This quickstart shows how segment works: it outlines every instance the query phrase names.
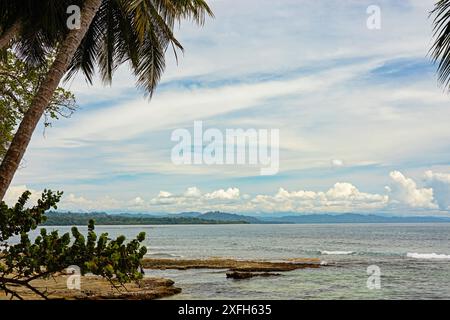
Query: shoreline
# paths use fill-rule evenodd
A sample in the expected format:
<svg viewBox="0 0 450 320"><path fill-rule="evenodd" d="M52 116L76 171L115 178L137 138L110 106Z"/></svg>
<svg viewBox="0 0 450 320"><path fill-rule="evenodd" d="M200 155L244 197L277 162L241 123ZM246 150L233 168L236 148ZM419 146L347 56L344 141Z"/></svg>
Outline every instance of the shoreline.
<svg viewBox="0 0 450 320"><path fill-rule="evenodd" d="M127 283L123 285L117 284L113 284L104 278L97 276L86 275L80 277L80 289L68 289L68 283L70 275L58 274L48 279L37 279L31 282L33 286L43 292L47 292L49 300L148 300L152 300L171 296L181 292L181 288L174 286L174 281L166 278L154 277L144 277L141 281ZM41 300L44 299L25 287L16 287L15 290L24 300ZM0 291L0 300L9 300L11 296L6 296L5 291Z"/></svg>
<svg viewBox="0 0 450 320"><path fill-rule="evenodd" d="M283 260L272 261L266 260L243 260L228 258L215 258L193 259L169 258L144 258L142 262L144 269L155 269L159 270L172 269L180 270L197 269L227 269L228 271L247 272L276 272L289 271L306 268L320 268L322 261L317 258L294 258Z"/></svg>
<svg viewBox="0 0 450 320"><path fill-rule="evenodd" d="M151 300L170 297L182 292L182 288L177 287L173 280L162 277L145 277L136 283L129 283L122 285L114 286L107 280L99 276L84 275L80 279L80 290L68 289L67 285L70 275L61 273L47 279L38 279L31 282L35 287L48 293L48 299L83 300ZM174 269L178 270L199 269L217 269L224 270L224 277L228 279L237 280L249 279L255 277L273 277L280 276L282 272L308 268L318 268L322 266L320 259L312 258L296 258L279 261L255 260L239 260L227 258L183 259L164 259L144 258L142 264L145 270L163 270ZM30 290L22 287L17 287L17 293L26 300L37 300L41 298ZM10 299L4 292L0 292L0 300Z"/></svg>

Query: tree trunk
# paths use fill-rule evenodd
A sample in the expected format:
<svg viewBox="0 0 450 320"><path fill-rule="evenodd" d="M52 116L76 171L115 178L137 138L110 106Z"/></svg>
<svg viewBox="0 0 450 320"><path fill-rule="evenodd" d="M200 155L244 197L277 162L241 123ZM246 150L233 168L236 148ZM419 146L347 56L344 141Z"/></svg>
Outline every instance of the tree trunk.
<svg viewBox="0 0 450 320"><path fill-rule="evenodd" d="M12 39L13 39L19 34L21 27L22 29L22 24L20 20L18 20L0 36L0 50L1 50L8 47Z"/></svg>
<svg viewBox="0 0 450 320"><path fill-rule="evenodd" d="M24 117L16 133L0 166L0 200L3 199L8 188L21 161L35 129L41 117L52 98L54 93L66 71L77 49L85 35L92 21L100 7L102 0L86 0L81 11L81 25L80 29L71 30L59 48L57 55L45 79L41 85L34 99Z"/></svg>

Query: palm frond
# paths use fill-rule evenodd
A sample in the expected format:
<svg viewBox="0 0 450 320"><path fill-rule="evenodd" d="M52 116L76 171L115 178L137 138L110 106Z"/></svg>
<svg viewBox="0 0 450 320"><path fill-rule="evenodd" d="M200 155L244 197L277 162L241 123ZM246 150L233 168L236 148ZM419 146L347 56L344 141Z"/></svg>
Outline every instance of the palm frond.
<svg viewBox="0 0 450 320"><path fill-rule="evenodd" d="M158 83L165 68L165 50L163 47L162 41L158 38L156 34L152 34L151 38L147 38L141 46L139 54L140 57L138 66L134 71L137 78L137 86L142 89L151 97Z"/></svg>
<svg viewBox="0 0 450 320"><path fill-rule="evenodd" d="M447 89L450 84L450 0L441 0L436 3L431 15L434 16L433 23L433 34L434 42L430 50L432 61L437 64L438 75L438 79Z"/></svg>
<svg viewBox="0 0 450 320"><path fill-rule="evenodd" d="M79 71L80 71L84 74L87 81L92 84L95 73L95 68L97 61L98 52L101 44L98 40L102 34L102 27L101 22L97 15L91 24L91 25L81 43L77 49L73 58L70 64L64 81L68 81L70 79Z"/></svg>
<svg viewBox="0 0 450 320"><path fill-rule="evenodd" d="M176 23L182 20L189 20L201 25L207 17L213 15L205 0L103 0L100 8L70 63L65 79L66 81L73 77L79 71L83 73L87 81L91 84L97 71L104 83L110 84L117 67L128 61L137 80L137 86L145 91L150 98L158 83L165 68L165 55L168 48L172 48L176 59L178 60L178 52L183 52L183 47L174 34L174 28ZM39 64L43 63L48 53L55 49L67 34L68 29L65 25L67 16L65 11L68 5L73 4L81 5L84 0L48 0L44 1L28 0L0 0L0 31L17 18L26 19L27 23L22 31L21 38L16 44L16 51L30 64Z"/></svg>

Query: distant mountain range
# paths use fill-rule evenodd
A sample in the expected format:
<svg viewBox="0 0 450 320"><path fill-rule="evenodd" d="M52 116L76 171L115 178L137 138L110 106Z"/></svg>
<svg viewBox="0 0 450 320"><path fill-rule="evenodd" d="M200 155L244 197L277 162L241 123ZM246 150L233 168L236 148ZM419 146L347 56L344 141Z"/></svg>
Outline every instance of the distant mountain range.
<svg viewBox="0 0 450 320"><path fill-rule="evenodd" d="M112 214L93 212L94 213L51 212L47 213L48 220L43 225L86 225L90 219L94 219L98 225L151 225L174 224L310 224L333 223L441 223L450 222L450 218L442 217L411 216L405 217L396 216L368 215L350 213L342 214L311 214L276 216L257 217L221 212L185 212L174 214L155 215L145 214Z"/></svg>
<svg viewBox="0 0 450 320"><path fill-rule="evenodd" d="M279 223L309 224L332 223L431 223L450 222L450 218L441 217L411 216L399 217L401 216L385 216L370 214L372 215L368 215L348 213L346 214L339 214L335 215L329 214L313 214L290 216L283 216L278 218L270 217L261 219L266 222Z"/></svg>
<svg viewBox="0 0 450 320"><path fill-rule="evenodd" d="M240 221L248 223L262 223L263 221L257 218L249 216L235 214L220 212L208 212L204 213L194 212L187 212L183 213L170 215L173 216L195 218L204 220L223 221Z"/></svg>
<svg viewBox="0 0 450 320"><path fill-rule="evenodd" d="M95 213L57 212L50 212L46 214L47 218L43 225L63 226L80 225L87 225L90 219L95 220L97 225L162 225L185 224L243 224L247 223L244 218L234 218L228 215L224 215L223 220L214 219L208 215L196 217L196 214L188 215L175 215L157 216L145 214L112 214L93 212Z"/></svg>

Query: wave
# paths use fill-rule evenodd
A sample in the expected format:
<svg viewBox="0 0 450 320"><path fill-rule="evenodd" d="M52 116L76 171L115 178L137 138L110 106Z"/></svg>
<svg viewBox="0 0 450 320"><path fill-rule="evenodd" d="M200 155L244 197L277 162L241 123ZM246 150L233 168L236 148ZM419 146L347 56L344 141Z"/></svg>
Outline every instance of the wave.
<svg viewBox="0 0 450 320"><path fill-rule="evenodd" d="M406 256L410 258L419 259L439 259L450 260L450 255L441 254L431 253L407 253Z"/></svg>
<svg viewBox="0 0 450 320"><path fill-rule="evenodd" d="M147 253L146 255L148 256L164 258L181 258L184 256L167 253L159 252L154 252L152 253Z"/></svg>
<svg viewBox="0 0 450 320"><path fill-rule="evenodd" d="M326 251L324 250L319 252L323 255L348 255L356 253L353 251Z"/></svg>

